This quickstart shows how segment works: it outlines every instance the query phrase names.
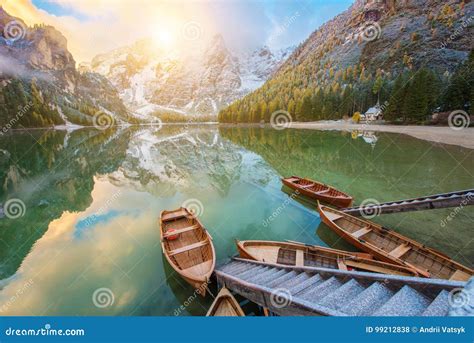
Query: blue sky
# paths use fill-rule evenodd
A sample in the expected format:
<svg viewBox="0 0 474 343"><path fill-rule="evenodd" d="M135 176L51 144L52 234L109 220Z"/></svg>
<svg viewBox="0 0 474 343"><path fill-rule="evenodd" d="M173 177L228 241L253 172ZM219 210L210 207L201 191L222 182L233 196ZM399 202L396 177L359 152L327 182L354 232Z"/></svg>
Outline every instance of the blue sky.
<svg viewBox="0 0 474 343"><path fill-rule="evenodd" d="M57 2L50 0L32 0L32 4L38 8L56 16L72 16L81 21L87 20L88 16L78 11L76 11L71 7L62 5L61 2Z"/></svg>
<svg viewBox="0 0 474 343"><path fill-rule="evenodd" d="M266 44L274 48L283 48L300 44L322 24L350 7L354 0L216 0L212 1L196 0L32 0L14 0L26 2L30 1L40 15L41 19L47 18L49 23L59 28L67 37L73 53L79 61L89 59L98 53L108 51L114 48L130 44L139 39L155 34L158 26L162 28L174 26L175 36L185 22L197 23L202 26L202 30L208 38L219 32L223 35L227 45L232 49L254 49Z"/></svg>

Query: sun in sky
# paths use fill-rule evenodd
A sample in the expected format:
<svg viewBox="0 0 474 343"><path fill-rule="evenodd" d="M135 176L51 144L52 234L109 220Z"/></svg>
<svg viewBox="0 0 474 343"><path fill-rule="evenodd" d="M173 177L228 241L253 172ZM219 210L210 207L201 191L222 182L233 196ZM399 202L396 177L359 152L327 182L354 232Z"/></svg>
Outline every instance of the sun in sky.
<svg viewBox="0 0 474 343"><path fill-rule="evenodd" d="M175 37L174 33L170 30L166 28L159 28L154 31L152 36L153 38L154 43L159 47L171 47L175 42Z"/></svg>

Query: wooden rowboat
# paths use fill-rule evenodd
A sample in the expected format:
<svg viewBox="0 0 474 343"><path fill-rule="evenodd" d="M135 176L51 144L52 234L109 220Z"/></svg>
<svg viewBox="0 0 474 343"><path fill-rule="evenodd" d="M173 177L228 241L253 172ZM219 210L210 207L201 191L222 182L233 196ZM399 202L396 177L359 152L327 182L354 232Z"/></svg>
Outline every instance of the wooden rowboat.
<svg viewBox="0 0 474 343"><path fill-rule="evenodd" d="M244 312L237 301L227 288L223 287L218 294L208 311L206 316L224 316L228 317L245 316Z"/></svg>
<svg viewBox="0 0 474 343"><path fill-rule="evenodd" d="M325 203L333 205L340 208L346 208L351 206L353 201L352 197L332 187L319 182L308 179L295 176L290 177L282 179L283 184L297 191L301 194L310 198L318 200Z"/></svg>
<svg viewBox="0 0 474 343"><path fill-rule="evenodd" d="M300 267L320 267L333 269L363 271L387 274L410 276L416 276L417 274L413 269L398 265L374 260L370 254L344 251L318 246L307 245L302 243L292 242L258 241L236 241L240 257L248 259L276 264Z"/></svg>
<svg viewBox="0 0 474 343"><path fill-rule="evenodd" d="M318 204L318 208L322 221L337 233L341 237L358 248L371 254L378 259L388 262L406 266L415 269L420 276L443 279L466 281L474 274L473 270L454 261L447 256L393 231L371 222L351 216L340 211Z"/></svg>
<svg viewBox="0 0 474 343"><path fill-rule="evenodd" d="M196 217L187 208L181 208L171 211L162 211L160 217L160 223L161 243L164 255L174 270L179 274L203 296L205 296L208 282L215 267L216 258L211 236Z"/></svg>

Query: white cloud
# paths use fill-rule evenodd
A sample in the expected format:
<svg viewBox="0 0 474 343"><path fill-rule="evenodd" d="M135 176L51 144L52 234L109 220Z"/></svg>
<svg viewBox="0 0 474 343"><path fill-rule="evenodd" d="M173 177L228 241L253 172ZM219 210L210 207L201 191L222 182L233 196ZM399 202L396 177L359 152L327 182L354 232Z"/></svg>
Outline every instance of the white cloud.
<svg viewBox="0 0 474 343"><path fill-rule="evenodd" d="M72 16L55 16L35 7L30 0L4 0L4 8L12 14L22 18L29 24L42 23L53 25L67 37L69 48L77 62L88 61L94 56L120 46L128 45L141 38L152 36L163 28L173 32L173 36L183 44L190 44L180 37L181 28L190 21L198 23L201 27L203 45L216 33L221 33L230 47L235 49L254 48L265 43L270 35L280 28L282 24L297 12L301 15L290 24L284 34L279 35L276 45L280 47L300 43L314 28L313 17L315 13L307 9L312 7L311 1L242 1L230 0L226 1L134 0L50 0L54 3L81 15L79 20ZM332 7L334 11L340 11L351 0L340 0ZM316 1L314 6L321 7Z"/></svg>

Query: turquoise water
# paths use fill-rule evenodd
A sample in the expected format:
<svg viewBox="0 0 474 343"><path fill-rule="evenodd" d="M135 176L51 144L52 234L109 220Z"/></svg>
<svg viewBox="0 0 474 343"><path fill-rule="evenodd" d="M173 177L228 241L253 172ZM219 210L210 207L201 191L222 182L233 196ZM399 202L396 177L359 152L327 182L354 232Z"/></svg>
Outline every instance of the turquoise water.
<svg viewBox="0 0 474 343"><path fill-rule="evenodd" d="M0 220L1 261L0 312L10 315L204 315L213 298L201 299L168 265L161 252L157 220L161 210L177 208L184 203L197 209L204 224L212 235L219 265L236 253L233 239L295 240L347 249L353 249L322 224L311 203L293 200L282 190L280 176L293 174L310 177L333 185L353 195L358 203L368 198L385 201L468 188L472 188L474 164L472 150L436 144L397 134L350 133L250 128L219 128L215 126L165 126L160 130L156 128L130 128L108 132L86 129L71 132L42 130L15 132L0 138L0 202L19 198L25 206L23 216L15 219L5 217ZM464 208L444 228L441 223L453 210L441 210L381 216L374 220L446 253L461 262L473 266L474 257L471 228L474 217L472 209Z"/></svg>

